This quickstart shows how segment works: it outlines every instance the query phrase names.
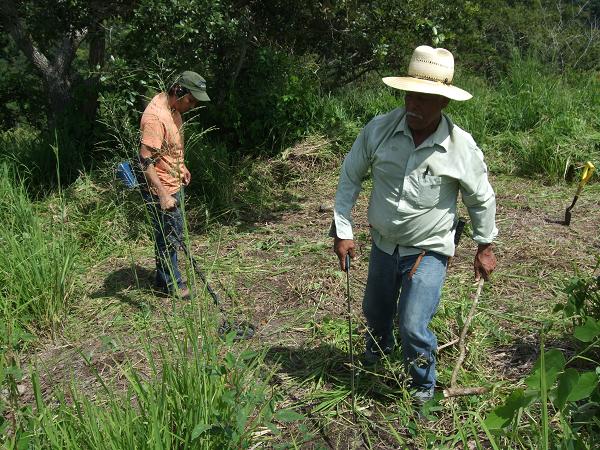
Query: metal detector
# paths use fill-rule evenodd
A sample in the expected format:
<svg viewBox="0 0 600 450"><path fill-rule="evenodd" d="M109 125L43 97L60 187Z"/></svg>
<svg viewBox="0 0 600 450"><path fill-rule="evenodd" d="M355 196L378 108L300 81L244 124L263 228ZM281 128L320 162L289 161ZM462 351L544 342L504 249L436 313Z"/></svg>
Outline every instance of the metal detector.
<svg viewBox="0 0 600 450"><path fill-rule="evenodd" d="M234 322L224 318L217 331L222 337L232 332L235 332L234 340L240 340L249 339L253 337L256 331L256 327L250 323L245 321ZM180 236L175 236L176 242L183 251L188 259L191 263L195 273L199 276L216 305L223 316L227 316L226 312L223 307L217 294L208 283L206 277L188 248L185 244ZM144 183L139 182L139 173L137 173L129 161L124 161L117 164L116 175L126 188L131 190L141 188Z"/></svg>
<svg viewBox="0 0 600 450"><path fill-rule="evenodd" d="M218 329L218 331L221 336L225 336L232 332L235 332L234 340L243 340L252 338L256 331L256 327L252 324L246 321L234 321L224 318ZM200 278L205 286L207 291L212 298L222 315L226 316L227 314L223 307L218 295L212 288L208 282L205 275L200 268L196 260L185 243L178 238L177 238L179 245L192 265L193 269Z"/></svg>
<svg viewBox="0 0 600 450"><path fill-rule="evenodd" d="M355 386L355 371L352 336L352 314L350 290L350 255L347 253L345 257L346 285L347 303L348 325L349 343L348 341L350 358L351 378L351 404L353 417L356 421L356 409Z"/></svg>

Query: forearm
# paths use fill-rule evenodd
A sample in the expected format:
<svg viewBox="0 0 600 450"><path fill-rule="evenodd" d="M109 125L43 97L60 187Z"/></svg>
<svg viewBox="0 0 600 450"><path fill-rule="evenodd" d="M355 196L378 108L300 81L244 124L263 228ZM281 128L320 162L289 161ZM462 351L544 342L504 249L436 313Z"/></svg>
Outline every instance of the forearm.
<svg viewBox="0 0 600 450"><path fill-rule="evenodd" d="M337 191L334 209L334 218L332 226L332 237L337 237L343 239L353 239L352 224L352 220L351 211L361 188L360 184L356 184L352 182L342 173Z"/></svg>
<svg viewBox="0 0 600 450"><path fill-rule="evenodd" d="M475 242L480 245L489 245L496 237L498 233L495 220L496 210L495 197L491 197L487 201L480 205L467 208L472 226L472 237Z"/></svg>
<svg viewBox="0 0 600 450"><path fill-rule="evenodd" d="M370 162L367 152L366 143L363 130L355 142L351 150L346 157L341 168L335 199L334 212L334 220L330 231L330 235L343 239L353 239L351 211L360 192L362 183L362 179L369 169Z"/></svg>
<svg viewBox="0 0 600 450"><path fill-rule="evenodd" d="M154 165L149 165L147 169L143 172L146 179L148 183L153 189L157 196L162 197L168 195L168 193L162 184L155 169Z"/></svg>
<svg viewBox="0 0 600 450"><path fill-rule="evenodd" d="M467 189L463 186L461 191L463 202L467 208L472 226L472 237L475 242L479 244L489 244L495 239L498 233L495 217L496 215L496 200L494 191L485 176L480 182L476 189L472 190Z"/></svg>

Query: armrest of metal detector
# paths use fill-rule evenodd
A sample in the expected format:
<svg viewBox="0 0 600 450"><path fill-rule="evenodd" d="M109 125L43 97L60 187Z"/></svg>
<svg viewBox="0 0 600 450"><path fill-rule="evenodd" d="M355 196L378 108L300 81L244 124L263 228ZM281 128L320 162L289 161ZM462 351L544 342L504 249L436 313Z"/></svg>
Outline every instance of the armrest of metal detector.
<svg viewBox="0 0 600 450"><path fill-rule="evenodd" d="M132 189L139 188L140 184L137 178L134 173L131 163L128 161L121 161L117 166L116 171L116 175L118 179L122 182L127 189Z"/></svg>

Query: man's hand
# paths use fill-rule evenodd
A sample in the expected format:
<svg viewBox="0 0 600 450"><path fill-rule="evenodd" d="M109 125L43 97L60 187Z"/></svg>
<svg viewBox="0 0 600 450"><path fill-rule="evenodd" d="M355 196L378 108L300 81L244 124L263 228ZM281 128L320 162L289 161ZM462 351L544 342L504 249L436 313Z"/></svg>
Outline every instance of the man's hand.
<svg viewBox="0 0 600 450"><path fill-rule="evenodd" d="M347 253L351 258L355 258L355 245L353 239L341 239L335 236L334 241L334 251L338 257L340 262L340 267L342 271L346 271L345 262Z"/></svg>
<svg viewBox="0 0 600 450"><path fill-rule="evenodd" d="M170 210L176 207L177 203L176 199L172 196L167 194L162 194L164 195L159 195L159 198L161 209L167 211L165 210Z"/></svg>
<svg viewBox="0 0 600 450"><path fill-rule="evenodd" d="M183 167L182 173L183 177L183 183L185 186L189 185L189 184L191 180L191 174L190 172L184 164Z"/></svg>
<svg viewBox="0 0 600 450"><path fill-rule="evenodd" d="M480 244L478 247L474 262L475 280L479 281L482 276L487 282L490 275L496 267L496 258L493 252L492 245L490 244Z"/></svg>

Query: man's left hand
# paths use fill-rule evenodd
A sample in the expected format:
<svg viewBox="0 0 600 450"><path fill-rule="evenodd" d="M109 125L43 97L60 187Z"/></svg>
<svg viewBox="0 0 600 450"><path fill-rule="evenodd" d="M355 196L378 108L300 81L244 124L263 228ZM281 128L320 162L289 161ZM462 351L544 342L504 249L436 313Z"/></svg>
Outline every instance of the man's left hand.
<svg viewBox="0 0 600 450"><path fill-rule="evenodd" d="M189 185L189 184L191 180L191 174L190 172L184 164L182 172L183 178L183 183L185 186Z"/></svg>
<svg viewBox="0 0 600 450"><path fill-rule="evenodd" d="M474 262L475 280L479 281L482 276L487 282L490 275L496 267L496 258L493 252L492 245L490 244L480 244L478 247Z"/></svg>

